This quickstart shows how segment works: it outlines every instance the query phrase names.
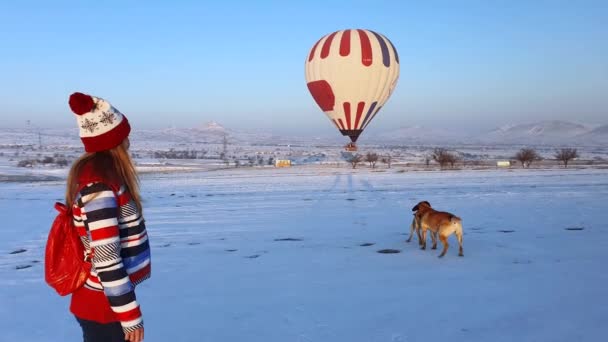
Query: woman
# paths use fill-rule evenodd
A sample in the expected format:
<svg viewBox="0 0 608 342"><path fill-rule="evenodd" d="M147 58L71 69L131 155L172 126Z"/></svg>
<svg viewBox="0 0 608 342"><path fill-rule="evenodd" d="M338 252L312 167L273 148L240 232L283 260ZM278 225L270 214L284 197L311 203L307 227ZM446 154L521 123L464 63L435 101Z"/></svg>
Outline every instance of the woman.
<svg viewBox="0 0 608 342"><path fill-rule="evenodd" d="M84 342L143 341L144 329L141 311L134 292L135 286L150 277L151 265L149 242L144 222L136 170L128 153L130 126L126 117L103 99L79 93L70 95L69 106L76 115L86 153L74 162L68 176L65 202L72 208L74 223L92 265L90 274L84 286L72 293L70 308L82 328Z"/></svg>

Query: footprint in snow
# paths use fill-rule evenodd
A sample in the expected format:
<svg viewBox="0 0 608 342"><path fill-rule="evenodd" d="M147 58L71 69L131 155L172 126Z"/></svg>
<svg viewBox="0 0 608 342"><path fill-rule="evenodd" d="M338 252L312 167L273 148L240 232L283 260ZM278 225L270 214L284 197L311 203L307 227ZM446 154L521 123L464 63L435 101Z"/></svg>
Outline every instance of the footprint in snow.
<svg viewBox="0 0 608 342"><path fill-rule="evenodd" d="M17 254L23 253L27 251L26 249L21 248L16 250L15 250L9 253L10 254L12 255Z"/></svg>
<svg viewBox="0 0 608 342"><path fill-rule="evenodd" d="M384 254L396 254L401 252L400 250L392 249L380 249L382 250L378 250L377 253Z"/></svg>

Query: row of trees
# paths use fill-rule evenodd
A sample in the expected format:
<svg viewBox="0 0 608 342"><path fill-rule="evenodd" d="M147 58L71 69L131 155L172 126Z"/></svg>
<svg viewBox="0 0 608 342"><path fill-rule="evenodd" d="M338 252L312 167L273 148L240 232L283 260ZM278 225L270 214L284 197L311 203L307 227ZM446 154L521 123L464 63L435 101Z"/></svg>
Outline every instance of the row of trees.
<svg viewBox="0 0 608 342"><path fill-rule="evenodd" d="M41 159L30 159L20 160L17 164L18 167L32 167L38 164L48 165L53 164L59 167L66 167L69 163L65 156L56 154L56 155L52 157L50 156L46 156Z"/></svg>
<svg viewBox="0 0 608 342"><path fill-rule="evenodd" d="M159 159L204 159L207 154L207 150L199 150L201 151L193 150L177 150L171 149L168 151L154 151L153 157Z"/></svg>
<svg viewBox="0 0 608 342"><path fill-rule="evenodd" d="M435 148L430 154L426 155L424 160L427 167L429 166L431 161L438 163L442 170L448 167L453 168L457 162L462 161L461 155L456 152L451 152L445 148ZM376 164L379 160L391 167L392 159L390 155L381 157L376 153L369 152L365 155L355 154L348 160L354 169L359 164L363 162L369 163L370 168L375 168ZM533 148L523 148L513 156L513 159L521 163L523 168L529 168L533 162L542 160L542 158ZM571 161L579 157L577 149L569 148L563 148L556 151L554 155L555 159L561 161L566 169Z"/></svg>
<svg viewBox="0 0 608 342"><path fill-rule="evenodd" d="M274 157L269 157L266 161L263 156L258 155L257 156L253 156L247 157L247 161L249 166L260 165L258 166L269 165L274 165L275 161ZM235 164L238 168L239 165L244 165L242 164L236 164L236 163L240 162L236 159Z"/></svg>
<svg viewBox="0 0 608 342"><path fill-rule="evenodd" d="M539 161L543 159L534 149L528 148L523 148L515 154L514 159L520 162L523 168L529 168L530 164L535 161ZM568 166L569 162L579 157L577 149L569 148L563 148L556 151L554 155L554 159L561 161L566 169Z"/></svg>
<svg viewBox="0 0 608 342"><path fill-rule="evenodd" d="M358 154L353 155L348 161L351 163L353 169L362 162L367 162L371 168L375 168L377 163L379 160L390 168L392 163L392 157L389 155L380 157L377 153L368 152L365 156Z"/></svg>
<svg viewBox="0 0 608 342"><path fill-rule="evenodd" d="M444 148L435 148L431 155L425 158L425 162L428 167L431 159L438 163L442 169L449 165L452 169L456 163L462 159L458 154L450 152ZM533 148L523 148L516 153L513 159L520 162L523 168L529 168L532 162L542 160L542 158ZM579 157L577 149L569 148L563 148L556 151L554 155L555 159L561 161L564 165L566 169L570 161Z"/></svg>

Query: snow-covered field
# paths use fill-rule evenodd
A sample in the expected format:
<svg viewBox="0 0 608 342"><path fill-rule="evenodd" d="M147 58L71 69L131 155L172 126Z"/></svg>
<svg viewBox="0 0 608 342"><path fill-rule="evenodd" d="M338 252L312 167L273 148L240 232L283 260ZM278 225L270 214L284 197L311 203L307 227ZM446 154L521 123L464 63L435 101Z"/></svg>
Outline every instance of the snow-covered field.
<svg viewBox="0 0 608 342"><path fill-rule="evenodd" d="M394 169L378 171L313 166L288 169L236 169L186 173L146 174L142 176L145 210L153 251L153 278L137 288L145 319L147 341L320 341L402 342L425 341L603 341L607 334L608 301L606 263L608 256L608 170L505 170L434 172L398 172ZM0 341L79 341L79 327L67 311L68 299L59 297L44 283L42 262L45 237L54 215L52 204L63 196L63 181L0 183L0 289ZM429 200L434 207L450 211L464 218L464 258L458 257L456 240L450 237L451 247L444 259L437 258L438 250L419 251L416 242L406 243L412 208L420 200ZM399 254L377 254L380 249L397 249Z"/></svg>

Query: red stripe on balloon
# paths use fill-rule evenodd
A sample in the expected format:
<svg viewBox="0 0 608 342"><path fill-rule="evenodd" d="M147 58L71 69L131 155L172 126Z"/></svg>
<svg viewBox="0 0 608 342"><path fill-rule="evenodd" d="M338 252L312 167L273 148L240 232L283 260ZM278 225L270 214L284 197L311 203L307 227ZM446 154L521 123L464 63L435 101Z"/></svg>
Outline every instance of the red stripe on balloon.
<svg viewBox="0 0 608 342"><path fill-rule="evenodd" d="M365 66L370 66L372 63L372 52L371 43L369 38L365 31L364 31L360 29L356 30L358 31L360 39L362 54L362 64Z"/></svg>
<svg viewBox="0 0 608 342"><path fill-rule="evenodd" d="M323 111L330 111L334 109L335 101L335 96L333 92L332 88L327 81L323 80L308 82L307 86L311 94L316 102Z"/></svg>
<svg viewBox="0 0 608 342"><path fill-rule="evenodd" d="M314 55L317 47L322 39L320 39L320 40L316 42L311 51L308 59L309 62L313 60L314 59Z"/></svg>
<svg viewBox="0 0 608 342"><path fill-rule="evenodd" d="M362 116L363 110L365 106L365 102L359 102L357 108L355 126L354 124L354 129L358 129L360 120Z"/></svg>
<svg viewBox="0 0 608 342"><path fill-rule="evenodd" d="M345 127L343 122L342 119L338 119L338 122L341 130L345 130Z"/></svg>
<svg viewBox="0 0 608 342"><path fill-rule="evenodd" d="M347 127L350 131L351 127L351 109L350 102L344 102L343 105L345 117L346 119Z"/></svg>
<svg viewBox="0 0 608 342"><path fill-rule="evenodd" d="M340 55L343 56L348 56L350 53L351 32L351 31L352 30L345 30L341 38L340 47Z"/></svg>
<svg viewBox="0 0 608 342"><path fill-rule="evenodd" d="M324 43L321 52L321 57L322 59L327 58L330 52L330 49L333 39L337 33L338 32L333 32L335 33L330 34Z"/></svg>
<svg viewBox="0 0 608 342"><path fill-rule="evenodd" d="M335 120L337 119L333 119L332 121L338 129L341 129L337 121Z"/></svg>

